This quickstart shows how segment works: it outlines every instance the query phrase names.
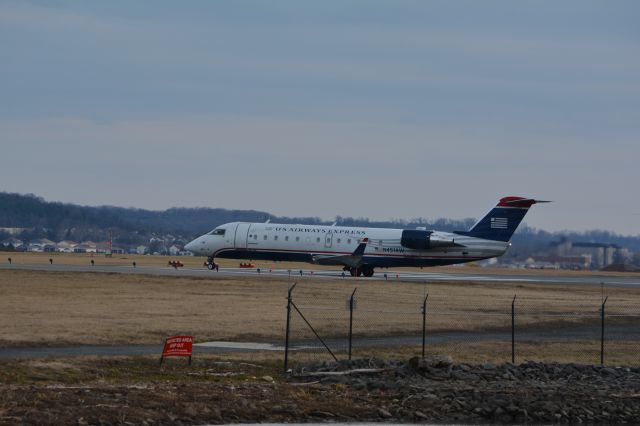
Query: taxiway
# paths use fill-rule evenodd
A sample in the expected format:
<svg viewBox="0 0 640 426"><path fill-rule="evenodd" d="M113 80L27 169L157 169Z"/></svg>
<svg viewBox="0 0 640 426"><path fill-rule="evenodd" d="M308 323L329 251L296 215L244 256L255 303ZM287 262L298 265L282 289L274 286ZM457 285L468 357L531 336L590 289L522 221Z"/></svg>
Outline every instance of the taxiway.
<svg viewBox="0 0 640 426"><path fill-rule="evenodd" d="M375 280L385 280L403 282L474 282L550 284L587 285L602 285L620 287L640 287L640 276L601 275L596 273L582 276L566 275L551 272L544 274L524 274L507 270L499 273L490 273L446 272L417 272L398 270L377 270L375 275L370 278L361 277L355 278L338 270L325 270L301 268L297 269L266 269L221 268L217 271L213 271L203 268L187 268L128 266L96 265L38 264L15 264L0 264L0 270L26 270L60 272L83 272L112 273L211 278L222 278L243 276L258 278L263 276L288 277L295 280L304 278L356 280L360 281Z"/></svg>

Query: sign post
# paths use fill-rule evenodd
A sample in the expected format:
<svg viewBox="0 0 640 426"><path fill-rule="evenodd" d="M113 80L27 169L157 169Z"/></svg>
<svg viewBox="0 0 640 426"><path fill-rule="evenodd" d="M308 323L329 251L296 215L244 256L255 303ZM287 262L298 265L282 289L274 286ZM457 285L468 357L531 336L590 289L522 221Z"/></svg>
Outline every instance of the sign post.
<svg viewBox="0 0 640 426"><path fill-rule="evenodd" d="M166 339L163 350L160 360L160 365L162 365L164 358L174 356L180 356L189 358L189 365L191 364L192 358L192 354L193 336L174 336Z"/></svg>

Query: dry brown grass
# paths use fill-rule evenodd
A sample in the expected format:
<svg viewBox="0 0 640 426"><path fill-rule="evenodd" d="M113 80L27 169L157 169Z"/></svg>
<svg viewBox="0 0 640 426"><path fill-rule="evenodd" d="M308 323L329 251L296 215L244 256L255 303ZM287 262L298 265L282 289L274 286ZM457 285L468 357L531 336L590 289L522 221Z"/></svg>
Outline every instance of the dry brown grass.
<svg viewBox="0 0 640 426"><path fill-rule="evenodd" d="M599 342L589 341L559 341L557 342L548 342L543 345L532 343L518 343L516 347L516 365L529 361L544 362L596 364L600 364L600 349ZM465 342L461 344L444 344L427 346L426 355L451 355L455 363L480 363L489 362L496 363L511 362L511 345L507 342L485 341L487 342ZM638 342L613 341L607 343L605 349L605 364L610 365L638 365ZM385 359L407 359L421 354L421 346L402 346L385 348L356 348L353 353L354 357L373 357ZM295 353L293 359L298 362L320 358L318 353L306 355Z"/></svg>
<svg viewBox="0 0 640 426"><path fill-rule="evenodd" d="M524 363L528 361L555 363L569 363L600 364L600 349L599 342L591 341L577 341L565 341L547 342L543 345L529 342L523 343L517 342L515 364ZM455 363L467 363L476 364L488 362L495 363L511 362L511 347L509 342L503 341L486 341L482 342L470 342L427 345L426 350L426 356L442 355L451 356ZM391 346L389 347L354 347L353 352L353 358L371 358L405 360L415 356L421 356L421 346ZM607 343L605 349L605 365L638 365L638 341L613 341ZM326 351L291 352L290 359L293 365L298 365L321 361L331 361L332 359ZM342 350L334 352L339 359L346 359L346 351ZM253 354L257 361L261 355Z"/></svg>
<svg viewBox="0 0 640 426"><path fill-rule="evenodd" d="M168 335L181 332L194 335L197 341L216 340L280 340L284 334L287 280L273 277L197 278L95 273L75 273L4 270L0 275L0 340L4 345L64 344L158 344ZM321 280L305 277L294 291L296 303L318 329L328 336L343 336L348 319L345 301L357 285L358 304L355 326L360 335L384 335L416 333L421 325L420 309L425 292L429 293L429 330L465 330L509 327L511 299L516 292L523 315L519 317L519 325L584 323L585 318L579 315L558 318L559 313L591 314L587 321L596 319L601 297L599 287L582 286L440 283L428 284L346 280ZM640 290L631 288L609 289L608 313L637 312ZM302 338L311 336L294 315L294 337Z"/></svg>
<svg viewBox="0 0 640 426"><path fill-rule="evenodd" d="M239 338L259 336L270 337L281 334L283 295L286 291L286 283L267 279L259 281L261 285L239 280L219 280L159 277L143 275L80 273L47 273L27 271L4 271L0 277L0 340L6 344L113 343L160 343L164 336L176 333L188 333L197 336L198 340Z"/></svg>

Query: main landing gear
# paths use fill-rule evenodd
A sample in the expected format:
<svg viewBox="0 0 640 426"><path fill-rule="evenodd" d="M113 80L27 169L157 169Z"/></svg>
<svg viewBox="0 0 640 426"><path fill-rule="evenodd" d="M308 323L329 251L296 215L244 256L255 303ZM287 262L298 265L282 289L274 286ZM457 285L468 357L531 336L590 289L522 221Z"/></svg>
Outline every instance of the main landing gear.
<svg viewBox="0 0 640 426"><path fill-rule="evenodd" d="M372 277L374 274L374 269L372 266L368 265L363 265L357 268L353 267L344 267L344 271L349 271L350 275L356 277L354 276L361 277L359 276Z"/></svg>

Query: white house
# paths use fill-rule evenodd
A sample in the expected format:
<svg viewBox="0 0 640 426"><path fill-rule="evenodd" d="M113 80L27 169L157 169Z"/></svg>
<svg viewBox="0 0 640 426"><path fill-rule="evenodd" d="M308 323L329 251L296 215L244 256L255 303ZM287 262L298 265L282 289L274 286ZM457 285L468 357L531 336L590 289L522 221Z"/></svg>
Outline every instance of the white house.
<svg viewBox="0 0 640 426"><path fill-rule="evenodd" d="M45 247L49 246L51 247L55 247L55 243L52 241L48 239L44 238L40 239L33 240L29 243L28 247L28 251L33 252L43 252L45 251Z"/></svg>
<svg viewBox="0 0 640 426"><path fill-rule="evenodd" d="M72 253L74 252L74 248L79 244L75 242L68 240L64 240L59 242L56 244L56 250L57 252L66 253Z"/></svg>
<svg viewBox="0 0 640 426"><path fill-rule="evenodd" d="M97 248L96 244L90 241L82 243L74 247L74 252L77 253L95 253L97 252Z"/></svg>
<svg viewBox="0 0 640 426"><path fill-rule="evenodd" d="M0 243L3 247L7 247L12 246L14 249L23 245L23 241L18 239L14 237L10 237L6 239L0 242Z"/></svg>

